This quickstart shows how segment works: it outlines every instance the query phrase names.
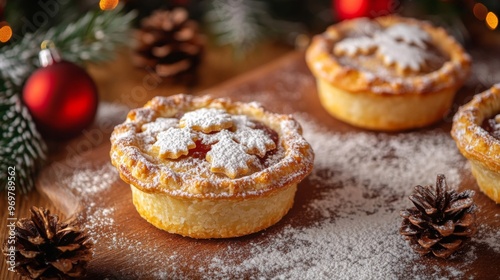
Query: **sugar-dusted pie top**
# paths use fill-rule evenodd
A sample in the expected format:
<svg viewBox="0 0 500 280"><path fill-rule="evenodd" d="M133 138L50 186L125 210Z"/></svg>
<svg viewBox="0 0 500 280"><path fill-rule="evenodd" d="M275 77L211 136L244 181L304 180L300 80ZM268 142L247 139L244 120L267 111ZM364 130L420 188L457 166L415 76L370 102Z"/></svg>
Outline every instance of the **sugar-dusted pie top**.
<svg viewBox="0 0 500 280"><path fill-rule="evenodd" d="M208 160L210 172L223 174L230 178L237 178L262 169L272 164L276 160L281 159L282 154L278 153L277 144L279 140L276 132L245 115L230 115L224 109L208 108L201 108L185 113L179 118L159 118L148 124L153 127L158 126L164 127L164 130L151 132L146 128L139 137L157 140L152 144L145 141L145 150L157 158L171 160L179 160L184 164L192 158L196 161ZM171 168L182 171L183 167L172 163ZM169 123L169 127L164 123Z"/></svg>
<svg viewBox="0 0 500 280"><path fill-rule="evenodd" d="M371 19L364 18L345 21L332 26L324 33L316 36L307 51L307 61L313 73L339 87L352 92L363 91L369 91L381 94L414 93L426 93L457 86L462 83L469 70L470 59L459 44L441 28L436 28L422 21L394 16Z"/></svg>
<svg viewBox="0 0 500 280"><path fill-rule="evenodd" d="M480 162L491 169L500 172L500 139L484 127L485 121L492 120L498 120L498 112L500 112L500 84L496 84L490 89L474 96L471 101L460 108L454 117L451 134L460 150L466 157ZM495 126L495 131L498 127L498 122Z"/></svg>
<svg viewBox="0 0 500 280"><path fill-rule="evenodd" d="M231 102L226 99L215 99L208 97L194 97L183 95L169 97L156 97L141 108L133 110L129 113L126 122L116 127L112 135L111 159L125 181L147 192L164 192L181 196L215 197L220 196L246 196L267 192L303 179L312 170L313 152L308 143L302 138L300 125L291 117L267 112L259 104Z"/></svg>
<svg viewBox="0 0 500 280"><path fill-rule="evenodd" d="M332 48L333 54L341 65L350 67L371 73L378 76L383 75L388 77L413 76L429 73L438 70L449 59L447 54L434 46L431 35L423 28L419 25L411 24L403 22L394 24L389 26L383 26L377 22L365 19L355 22L353 30L349 30L344 33L345 37L336 42L332 42ZM366 30L365 24L369 26L369 32L364 31Z"/></svg>

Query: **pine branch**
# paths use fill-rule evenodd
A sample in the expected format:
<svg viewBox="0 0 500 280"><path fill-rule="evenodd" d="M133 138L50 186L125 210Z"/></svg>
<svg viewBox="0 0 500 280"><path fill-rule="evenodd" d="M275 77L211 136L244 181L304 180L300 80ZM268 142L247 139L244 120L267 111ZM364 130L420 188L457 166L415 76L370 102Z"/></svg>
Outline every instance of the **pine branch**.
<svg viewBox="0 0 500 280"><path fill-rule="evenodd" d="M0 54L0 77L12 81L13 84L20 86L31 72L39 66L38 56L39 48L33 46L39 44L44 40L48 39L52 40L61 52L63 59L77 63L89 61L95 62L107 60L113 57L116 46L128 43L130 26L132 21L135 17L135 12L130 12L124 15L121 7L111 11L90 11L78 20L69 24L62 24L51 28L45 31L38 31L35 33L26 33L20 41L3 47Z"/></svg>
<svg viewBox="0 0 500 280"><path fill-rule="evenodd" d="M224 45L231 45L238 55L243 55L265 39L271 38L276 38L286 41L290 40L290 34L305 33L307 28L302 23L287 19L279 19L274 17L273 4L279 7L282 5L293 5L298 6L296 2L292 0L269 1L259 0L211 0L206 10L205 16L205 20L216 39L217 43ZM300 15L308 11L298 8Z"/></svg>
<svg viewBox="0 0 500 280"><path fill-rule="evenodd" d="M205 19L209 25L212 31L217 37L218 44L227 44L232 45L236 51L244 53L255 46L255 44L265 37L272 20L269 15L267 6L264 1L250 0L212 0L209 8L205 15Z"/></svg>
<svg viewBox="0 0 500 280"><path fill-rule="evenodd" d="M2 147L0 151L0 172L2 172L2 176L0 176L0 191L6 190L7 184L7 173L9 166L15 167L15 187L23 193L25 193L34 187L34 179L36 174L46 157L47 149L45 144L41 136L38 132L26 107L21 102L18 92L20 89L7 82L0 79L0 146Z"/></svg>
<svg viewBox="0 0 500 280"><path fill-rule="evenodd" d="M45 31L39 30L35 33L27 33L21 40L2 46L0 54L0 143L2 148L0 152L0 172L5 173L10 165L16 167L16 187L25 193L33 187L36 173L41 167L46 157L47 148L32 119L27 109L20 100L21 87L26 78L39 66L38 54L40 49L35 46L47 39L52 40L59 49L64 59L78 63L89 61L96 62L106 60L113 56L115 48L119 45L128 43L130 26L135 16L134 11L123 15L121 7L112 11L100 12L89 12L73 23L63 23ZM0 190L6 190L8 174L1 174L0 179Z"/></svg>

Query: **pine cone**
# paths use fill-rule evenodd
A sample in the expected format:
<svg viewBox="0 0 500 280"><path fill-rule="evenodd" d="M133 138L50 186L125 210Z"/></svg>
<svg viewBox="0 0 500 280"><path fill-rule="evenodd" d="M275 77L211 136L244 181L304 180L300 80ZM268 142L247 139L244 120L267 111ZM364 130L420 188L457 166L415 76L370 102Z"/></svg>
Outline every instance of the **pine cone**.
<svg viewBox="0 0 500 280"><path fill-rule="evenodd" d="M415 193L408 197L416 206L399 212L404 219L399 232L409 242L412 249L421 255L425 255L431 252L436 256L442 258L446 258L463 245L476 231L475 217L476 206L473 202L474 191L468 190L458 193L453 190L449 190L446 181L445 176L440 174L437 178L436 186L435 190L430 186L423 187L419 185L415 187Z"/></svg>
<svg viewBox="0 0 500 280"><path fill-rule="evenodd" d="M153 67L158 75L162 77L169 77L192 71L199 65L205 41L204 36L199 33L198 25L194 20L189 20L187 11L183 8L176 8L170 11L166 10L157 10L150 16L142 20L141 25L141 29L136 32L137 45L131 60L136 67Z"/></svg>
<svg viewBox="0 0 500 280"><path fill-rule="evenodd" d="M18 220L15 229L15 245L4 243L3 251L6 256L10 246L15 246L15 270L27 279L72 279L83 276L86 271L86 267L92 256L92 245L87 234L82 231L78 228L73 220L65 222L59 223L57 215L51 215L49 211L42 208L31 207L31 217Z"/></svg>

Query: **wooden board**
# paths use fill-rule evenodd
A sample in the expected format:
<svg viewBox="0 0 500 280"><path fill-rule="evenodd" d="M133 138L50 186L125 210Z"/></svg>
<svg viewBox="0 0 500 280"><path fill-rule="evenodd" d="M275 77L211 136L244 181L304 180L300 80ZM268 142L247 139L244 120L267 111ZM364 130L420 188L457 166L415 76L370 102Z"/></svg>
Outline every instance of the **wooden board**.
<svg viewBox="0 0 500 280"><path fill-rule="evenodd" d="M89 267L88 279L147 279L170 278L201 278L208 275L230 276L239 278L266 277L279 276L280 270L260 271L256 268L232 270L231 261L237 268L247 258L255 253L256 244L270 244L282 237L284 232L292 228L306 227L316 222L315 217L302 210L312 205L322 189L329 187L307 179L299 185L294 207L279 223L263 232L244 237L224 240L197 240L170 234L155 228L140 217L132 204L130 187L115 176L109 176L109 151L110 145L106 140L110 132L103 129L101 134L75 140L73 144L98 138L103 143L95 149L83 154L77 153L57 160L41 174L37 188L51 199L58 209L67 215L78 215L95 240L95 255ZM317 96L314 80L306 66L302 53L293 53L269 65L201 94L209 93L215 96L224 96L243 101L259 101L269 109L277 112L307 115L310 120L336 133L360 133L377 134L360 130L333 119L322 109ZM479 279L491 279L500 276L500 253L479 242L472 241L475 256L471 261L465 250L450 260L440 260L430 257L414 257L414 262L420 265L419 273L431 277L475 277ZM476 202L480 208L479 221L489 231L500 231L500 208L479 191L467 165L463 163L462 178L459 189L471 188L477 191ZM449 115L442 123L415 133L449 133L451 123ZM335 272L331 267L325 267L324 273L307 278L330 278L325 275L341 278L346 276ZM459 273L444 268L462 262L470 262L470 267ZM456 101L462 104L474 91L471 87L463 89ZM412 273L416 273L414 264L410 262L397 278L405 277ZM224 259L228 271L221 271L225 266L209 265L216 263L219 256L232 256L233 260ZM296 266L314 266L314 263L303 263L299 257L289 268ZM366 271L360 271L360 278L370 278L370 267L366 266ZM206 274L210 269L219 270L220 274Z"/></svg>

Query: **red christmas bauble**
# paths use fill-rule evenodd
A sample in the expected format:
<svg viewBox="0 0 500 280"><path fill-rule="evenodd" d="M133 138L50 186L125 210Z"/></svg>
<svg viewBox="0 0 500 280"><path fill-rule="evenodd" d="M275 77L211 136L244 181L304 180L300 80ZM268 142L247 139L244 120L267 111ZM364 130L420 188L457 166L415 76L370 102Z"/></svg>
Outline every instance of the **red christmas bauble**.
<svg viewBox="0 0 500 280"><path fill-rule="evenodd" d="M332 0L332 7L335 13L339 20L349 19L361 17L371 17L371 18L383 15L387 15L394 12L394 0Z"/></svg>
<svg viewBox="0 0 500 280"><path fill-rule="evenodd" d="M96 85L92 79L84 69L70 62L64 61L50 61L49 65L38 69L29 77L25 84L22 97L41 133L46 137L57 139L62 139L72 137L79 133L85 128L92 123L97 110L98 98Z"/></svg>

